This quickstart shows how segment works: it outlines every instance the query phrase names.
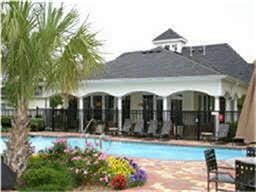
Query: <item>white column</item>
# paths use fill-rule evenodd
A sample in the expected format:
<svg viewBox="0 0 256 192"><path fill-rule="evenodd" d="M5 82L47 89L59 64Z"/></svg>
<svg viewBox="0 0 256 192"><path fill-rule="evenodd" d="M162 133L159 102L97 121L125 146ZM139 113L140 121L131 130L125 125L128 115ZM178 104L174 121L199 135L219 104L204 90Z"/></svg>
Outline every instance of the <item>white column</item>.
<svg viewBox="0 0 256 192"><path fill-rule="evenodd" d="M50 122L51 114L50 109L49 111L50 107L50 97L46 97L48 98L45 98L45 106L44 115L44 119L46 123L46 127L50 127L51 126L49 122Z"/></svg>
<svg viewBox="0 0 256 192"><path fill-rule="evenodd" d="M226 110L225 117L225 122L230 122L231 120L231 100L229 98L225 98L225 112Z"/></svg>
<svg viewBox="0 0 256 192"><path fill-rule="evenodd" d="M120 133L122 130L122 97L118 97L117 103L118 113L118 126Z"/></svg>
<svg viewBox="0 0 256 192"><path fill-rule="evenodd" d="M114 107L113 105L114 111L114 116L113 117L114 119L113 120L115 124L117 121L117 117L116 119L117 113L116 115L117 103L117 99L118 98L114 97Z"/></svg>
<svg viewBox="0 0 256 192"><path fill-rule="evenodd" d="M167 120L168 112L167 114L168 106L168 97L166 96L164 97L163 98L163 120L166 121Z"/></svg>
<svg viewBox="0 0 256 192"><path fill-rule="evenodd" d="M169 97L167 100L168 104L167 105L168 114L167 115L167 120L171 120L171 114L172 116L171 112L172 114L171 109L172 97ZM183 109L182 108L182 110L183 110Z"/></svg>
<svg viewBox="0 0 256 192"><path fill-rule="evenodd" d="M156 120L157 120L157 96L155 95L153 95L153 119Z"/></svg>
<svg viewBox="0 0 256 192"><path fill-rule="evenodd" d="M220 124L219 123L219 118L220 104L220 100L219 96L215 96L214 107L214 111L216 112L215 119L215 136L217 136L219 129Z"/></svg>
<svg viewBox="0 0 256 192"><path fill-rule="evenodd" d="M102 120L105 121L105 97L103 94L102 99Z"/></svg>
<svg viewBox="0 0 256 192"><path fill-rule="evenodd" d="M92 114L91 113L91 118L94 118L94 107L93 96L90 96L90 111Z"/></svg>
<svg viewBox="0 0 256 192"><path fill-rule="evenodd" d="M93 110L94 107L93 102L93 96L90 96L90 106Z"/></svg>
<svg viewBox="0 0 256 192"><path fill-rule="evenodd" d="M84 120L83 105L83 97L80 97L79 100L78 111L79 109L79 124L80 132L84 131L83 130L84 124Z"/></svg>
<svg viewBox="0 0 256 192"><path fill-rule="evenodd" d="M238 119L238 100L235 96L234 100L233 104L235 105L233 107L234 111L234 121L237 121Z"/></svg>
<svg viewBox="0 0 256 192"><path fill-rule="evenodd" d="M50 109L50 97L49 97L45 99L45 107L46 109Z"/></svg>

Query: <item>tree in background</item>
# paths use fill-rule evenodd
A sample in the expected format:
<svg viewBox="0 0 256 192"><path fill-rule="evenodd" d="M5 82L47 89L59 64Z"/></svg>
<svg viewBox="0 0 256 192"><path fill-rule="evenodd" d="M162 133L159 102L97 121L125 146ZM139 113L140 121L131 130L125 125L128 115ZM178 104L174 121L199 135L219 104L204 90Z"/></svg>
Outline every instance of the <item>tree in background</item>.
<svg viewBox="0 0 256 192"><path fill-rule="evenodd" d="M238 110L241 111L243 106L246 95L242 95L238 100L238 105L237 103L238 107Z"/></svg>
<svg viewBox="0 0 256 192"><path fill-rule="evenodd" d="M12 120L12 128L6 144L7 148L4 154L4 161L12 170L16 172L19 178L26 167L26 163L28 158L32 152L28 137L29 126L28 111L28 102L32 99L37 88L43 84L45 90L53 92L57 90L61 92L63 97L75 91L78 87L79 81L88 78L99 66L103 62L98 49L102 44L96 40L95 33L91 33L88 29L88 25L84 24L78 26L78 14L76 10L64 11L63 4L58 7L53 7L51 3L42 3L26 1L10 1L1 3L1 28L2 36L1 40L2 68L1 74L4 79L4 86L9 90L6 94L8 100L12 102L16 108L16 113Z"/></svg>
<svg viewBox="0 0 256 192"><path fill-rule="evenodd" d="M50 106L53 110L54 109L58 106L63 104L63 99L60 95L56 95L51 97L50 98Z"/></svg>

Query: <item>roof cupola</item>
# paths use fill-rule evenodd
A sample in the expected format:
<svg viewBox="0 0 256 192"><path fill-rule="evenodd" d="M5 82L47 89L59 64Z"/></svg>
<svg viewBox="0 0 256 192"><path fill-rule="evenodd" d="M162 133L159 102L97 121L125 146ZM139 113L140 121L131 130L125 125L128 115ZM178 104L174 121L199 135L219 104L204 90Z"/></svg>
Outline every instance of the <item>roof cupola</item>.
<svg viewBox="0 0 256 192"><path fill-rule="evenodd" d="M154 39L153 40L153 44L157 46L160 46L164 48L172 51L181 53L181 51L184 45L186 44L187 40L174 31L170 28L169 29L158 36Z"/></svg>

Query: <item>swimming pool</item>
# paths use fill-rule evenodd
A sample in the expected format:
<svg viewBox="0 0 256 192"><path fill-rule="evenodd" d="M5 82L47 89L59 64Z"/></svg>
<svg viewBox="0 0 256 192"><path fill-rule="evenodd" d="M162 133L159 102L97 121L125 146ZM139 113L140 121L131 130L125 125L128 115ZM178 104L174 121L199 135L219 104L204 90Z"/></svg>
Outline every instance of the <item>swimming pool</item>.
<svg viewBox="0 0 256 192"><path fill-rule="evenodd" d="M103 150L107 152L108 154L115 155L131 157L146 158L156 159L163 160L204 160L204 156L203 152L207 147L202 147L182 146L174 145L156 144L131 142L115 141L109 142L111 141L103 141ZM245 156L245 151L236 149L232 149L216 148L216 155L218 160L221 160L238 157ZM35 148L36 152L47 147L52 146L52 142L56 140L56 137L35 136L30 138L32 144ZM71 137L67 137L68 143L72 148L76 146L81 148L85 148L85 139L83 138ZM0 138L0 150L1 154L5 148L5 144L3 140L7 138ZM88 138L88 142L92 142L93 144L97 141L92 138Z"/></svg>

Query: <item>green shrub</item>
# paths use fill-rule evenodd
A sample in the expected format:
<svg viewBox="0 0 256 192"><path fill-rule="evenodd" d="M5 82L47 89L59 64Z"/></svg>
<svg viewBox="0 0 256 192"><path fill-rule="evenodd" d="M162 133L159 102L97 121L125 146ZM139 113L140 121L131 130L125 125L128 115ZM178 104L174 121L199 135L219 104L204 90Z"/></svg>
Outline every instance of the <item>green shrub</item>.
<svg viewBox="0 0 256 192"><path fill-rule="evenodd" d="M42 118L31 118L30 123L31 132L32 131L43 131L45 128L44 119Z"/></svg>
<svg viewBox="0 0 256 192"><path fill-rule="evenodd" d="M65 164L61 164L60 162L56 161L50 161L46 158L43 157L39 155L30 158L28 163L28 167L27 168L21 177L24 182L24 186L21 187L21 190L43 191L61 191L65 190L72 189L75 185L74 175L72 173Z"/></svg>
<svg viewBox="0 0 256 192"><path fill-rule="evenodd" d="M50 106L51 108L55 108L59 105L62 105L63 103L63 98L59 95L54 95L56 96L52 96L50 99Z"/></svg>
<svg viewBox="0 0 256 192"><path fill-rule="evenodd" d="M228 140L230 140L234 137L235 137L236 132L238 124L238 122L231 122L233 123L229 123L229 127L230 125L228 135Z"/></svg>
<svg viewBox="0 0 256 192"><path fill-rule="evenodd" d="M2 128L10 128L11 126L11 117L9 116L2 116L1 118L1 122Z"/></svg>

